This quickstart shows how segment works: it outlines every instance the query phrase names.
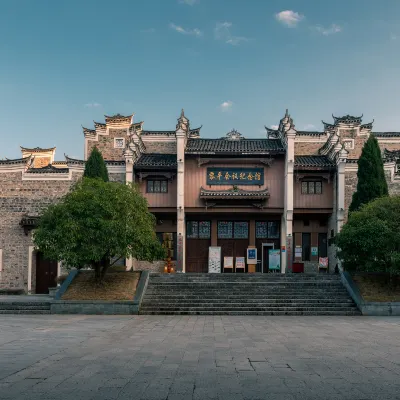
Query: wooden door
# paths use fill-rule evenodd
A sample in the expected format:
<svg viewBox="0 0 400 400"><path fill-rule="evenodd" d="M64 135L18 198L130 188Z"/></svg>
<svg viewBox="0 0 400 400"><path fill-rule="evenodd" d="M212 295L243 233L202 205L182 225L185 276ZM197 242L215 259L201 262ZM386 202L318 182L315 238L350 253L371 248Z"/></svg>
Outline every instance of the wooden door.
<svg viewBox="0 0 400 400"><path fill-rule="evenodd" d="M235 262L235 257L245 257L246 259L248 244L249 246L249 239L219 239L218 244L221 248L221 273L223 270L223 265L224 257L233 257ZM247 266L246 269L247 272Z"/></svg>
<svg viewBox="0 0 400 400"><path fill-rule="evenodd" d="M204 273L208 272L208 260L209 248L211 244L211 239L186 239L186 272L199 273Z"/></svg>
<svg viewBox="0 0 400 400"><path fill-rule="evenodd" d="M43 257L43 253L37 251L36 256L36 294L49 294L49 287L56 287L56 282L55 280L57 276L57 261L48 260Z"/></svg>

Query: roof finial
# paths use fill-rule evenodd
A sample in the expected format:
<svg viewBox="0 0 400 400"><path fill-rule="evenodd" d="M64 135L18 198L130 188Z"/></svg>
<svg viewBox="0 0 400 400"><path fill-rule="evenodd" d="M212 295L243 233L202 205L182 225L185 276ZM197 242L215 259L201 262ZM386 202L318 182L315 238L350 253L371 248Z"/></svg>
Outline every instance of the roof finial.
<svg viewBox="0 0 400 400"><path fill-rule="evenodd" d="M184 110L182 107L181 112L180 118L181 116L181 118L185 116L184 114Z"/></svg>
<svg viewBox="0 0 400 400"><path fill-rule="evenodd" d="M288 117L289 116L288 109L286 109L285 116L286 117Z"/></svg>

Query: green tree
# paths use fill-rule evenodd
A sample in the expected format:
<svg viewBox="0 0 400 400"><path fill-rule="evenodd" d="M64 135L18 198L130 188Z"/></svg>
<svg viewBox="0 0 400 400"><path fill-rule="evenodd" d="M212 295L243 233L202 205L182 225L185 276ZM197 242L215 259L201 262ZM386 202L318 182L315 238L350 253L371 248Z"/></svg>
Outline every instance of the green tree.
<svg viewBox="0 0 400 400"><path fill-rule="evenodd" d="M79 268L88 266L94 269L97 282L101 282L110 266L110 259L115 257L124 258L133 257L137 259L151 261L164 258L165 252L155 235L155 217L148 210L147 201L139 192L136 186L122 184L114 182L104 182L99 179L84 178L75 185L74 190L67 194L60 203L49 206L41 217L37 228L34 234L34 245L41 250L46 258L66 261L67 265Z"/></svg>
<svg viewBox="0 0 400 400"><path fill-rule="evenodd" d="M338 256L343 262L344 269L351 271L380 272L387 272L391 277L400 273L400 196L387 197L387 196L375 200L361 207L361 209L350 214L349 219L335 239L335 244L339 247Z"/></svg>
<svg viewBox="0 0 400 400"><path fill-rule="evenodd" d="M91 178L99 178L106 182L110 181L109 180L108 171L105 163L101 153L96 147L94 147L88 159L85 164L84 177Z"/></svg>
<svg viewBox="0 0 400 400"><path fill-rule="evenodd" d="M376 137L371 135L362 149L362 153L358 161L358 171L357 175L358 179L357 189L353 196L349 209L350 212L359 210L361 206L377 198L388 195L388 187L385 177L381 153Z"/></svg>

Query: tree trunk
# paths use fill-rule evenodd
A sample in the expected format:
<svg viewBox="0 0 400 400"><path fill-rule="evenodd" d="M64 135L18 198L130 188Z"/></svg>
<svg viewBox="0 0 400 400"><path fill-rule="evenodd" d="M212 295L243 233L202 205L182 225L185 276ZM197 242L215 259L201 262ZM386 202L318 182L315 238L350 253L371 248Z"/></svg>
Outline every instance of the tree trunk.
<svg viewBox="0 0 400 400"><path fill-rule="evenodd" d="M107 257L105 257L102 261L102 267L100 277L100 282L102 282L107 271L110 266L110 259Z"/></svg>
<svg viewBox="0 0 400 400"><path fill-rule="evenodd" d="M95 278L96 284L100 284L101 280L101 263L99 262L94 262L93 265L94 270L95 274Z"/></svg>

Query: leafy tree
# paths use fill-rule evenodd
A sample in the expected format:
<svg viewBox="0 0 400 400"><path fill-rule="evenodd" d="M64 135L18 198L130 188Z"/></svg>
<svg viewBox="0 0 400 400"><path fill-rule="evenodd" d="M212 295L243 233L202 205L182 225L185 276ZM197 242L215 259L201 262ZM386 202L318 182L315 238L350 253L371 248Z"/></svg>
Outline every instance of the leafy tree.
<svg viewBox="0 0 400 400"><path fill-rule="evenodd" d="M151 261L164 258L165 252L155 235L155 217L148 212L147 201L139 192L136 186L112 182L104 182L99 179L84 178L75 185L74 190L67 194L60 203L49 206L41 217L37 228L34 234L34 244L43 252L45 257L51 259L64 260L68 265L80 268L88 266L94 269L97 282L101 282L110 266L110 259L114 257L124 258L133 257L137 259Z"/></svg>
<svg viewBox="0 0 400 400"><path fill-rule="evenodd" d="M94 147L88 159L85 164L84 177L91 178L99 178L106 182L110 181L109 180L108 171L105 163L101 153L96 147Z"/></svg>
<svg viewBox="0 0 400 400"><path fill-rule="evenodd" d="M339 247L338 256L343 262L343 268L349 271L382 272L389 273L390 277L400 274L400 196L382 197L371 202L361 207L361 209L350 214L349 219L335 239L335 244Z"/></svg>
<svg viewBox="0 0 400 400"><path fill-rule="evenodd" d="M362 153L358 161L358 171L357 175L358 179L357 189L353 196L349 211L352 212L360 209L361 206L377 198L388 195L388 187L385 177L381 153L376 137L371 135L362 149Z"/></svg>

